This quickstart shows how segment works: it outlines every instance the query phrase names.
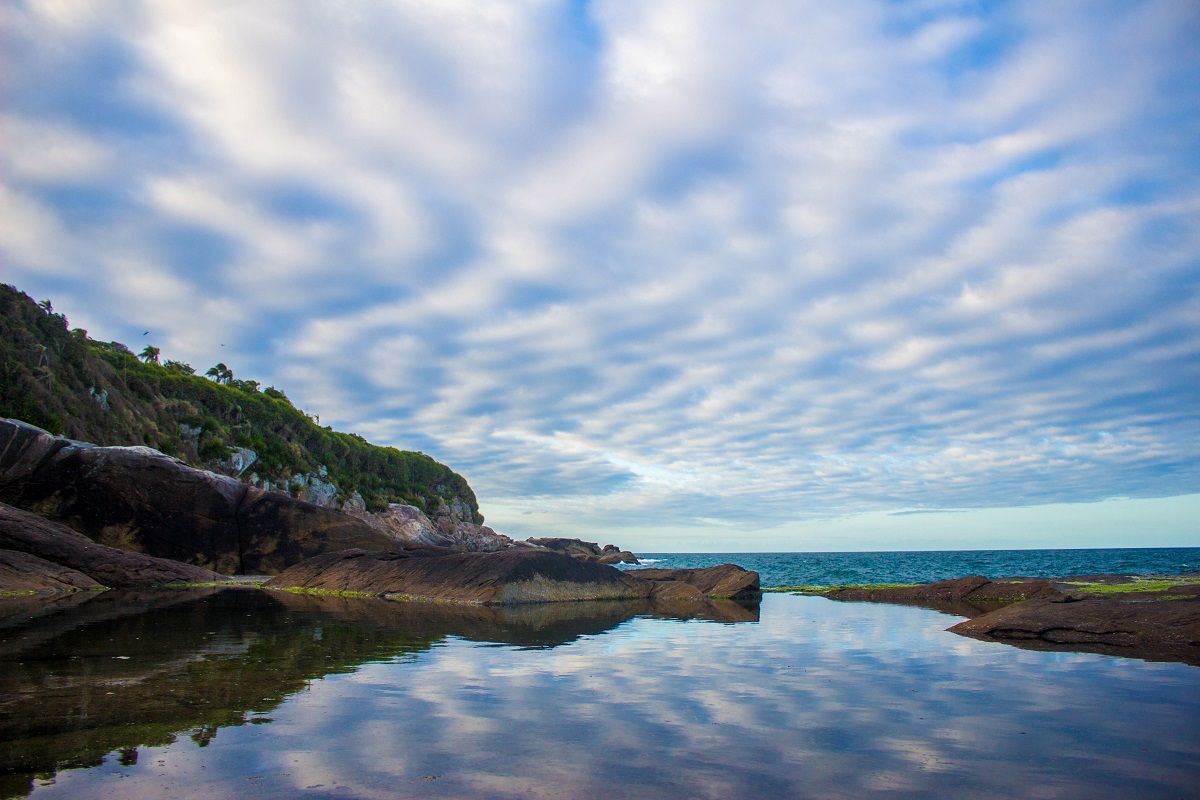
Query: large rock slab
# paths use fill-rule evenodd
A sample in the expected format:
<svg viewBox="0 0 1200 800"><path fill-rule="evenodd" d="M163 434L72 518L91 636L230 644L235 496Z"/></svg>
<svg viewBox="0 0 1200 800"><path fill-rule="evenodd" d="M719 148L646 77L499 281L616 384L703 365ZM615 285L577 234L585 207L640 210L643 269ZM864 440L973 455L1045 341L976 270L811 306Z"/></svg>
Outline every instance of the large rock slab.
<svg viewBox="0 0 1200 800"><path fill-rule="evenodd" d="M27 553L0 548L0 600L8 600L15 596L31 594L61 594L84 590L97 590L105 587L83 573L45 560Z"/></svg>
<svg viewBox="0 0 1200 800"><path fill-rule="evenodd" d="M992 580L984 576L977 575L911 586L856 586L831 589L820 593L829 598L836 600L876 602L918 606L957 615L972 617L1009 604L1035 598L1061 600L1070 596L1051 581L1044 579L1006 579Z"/></svg>
<svg viewBox="0 0 1200 800"><path fill-rule="evenodd" d="M1120 600L1104 598L1089 598L1075 601L1033 599L1009 605L954 625L949 631L975 638L997 640L1020 645L1057 646L1061 649L1094 649L1101 652L1155 659L1181 660L1200 665L1200 598L1172 600Z"/></svg>
<svg viewBox="0 0 1200 800"><path fill-rule="evenodd" d="M275 574L312 556L346 549L393 550L398 546L388 537L373 527L348 514L294 499L280 493L251 488L237 508L236 522L241 550L238 572L242 574Z"/></svg>
<svg viewBox="0 0 1200 800"><path fill-rule="evenodd" d="M0 420L0 500L66 524L100 544L200 566L225 574L278 571L311 555L354 547L388 550L397 546L387 535L348 515L300 501L283 494L253 489L233 478L198 469L147 447L98 447L53 436L37 428L12 420Z"/></svg>
<svg viewBox="0 0 1200 800"><path fill-rule="evenodd" d="M332 592L354 592L386 598L491 605L590 600L644 599L650 597L654 584L631 577L616 568L571 558L555 552L520 548L491 553L456 553L431 549L388 553L353 550L316 556L281 573L265 585L269 588L322 590Z"/></svg>
<svg viewBox="0 0 1200 800"><path fill-rule="evenodd" d="M225 577L203 568L164 559L124 551L99 544L65 526L42 518L34 514L0 503L0 550L7 554L0 560L6 567L0 570L0 591L19 591L59 592L104 587L135 587L184 582L190 583L221 581Z"/></svg>
<svg viewBox="0 0 1200 800"><path fill-rule="evenodd" d="M626 575L654 582L663 582L676 581L693 586L705 596L719 598L751 598L760 594L760 581L758 573L732 564L723 564L712 567L693 569L641 569L624 571Z"/></svg>

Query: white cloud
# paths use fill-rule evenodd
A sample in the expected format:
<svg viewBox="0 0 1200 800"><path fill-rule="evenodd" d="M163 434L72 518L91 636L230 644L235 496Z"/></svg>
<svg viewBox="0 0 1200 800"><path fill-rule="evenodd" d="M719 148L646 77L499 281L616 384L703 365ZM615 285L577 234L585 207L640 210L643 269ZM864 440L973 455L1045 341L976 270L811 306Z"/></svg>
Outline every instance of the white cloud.
<svg viewBox="0 0 1200 800"><path fill-rule="evenodd" d="M7 174L18 179L38 183L63 184L84 184L104 178L113 156L105 146L88 136L68 126L9 114L0 118L0 138L5 144L3 165Z"/></svg>
<svg viewBox="0 0 1200 800"><path fill-rule="evenodd" d="M14 183L5 189L0 249L30 290L92 286L117 309L139 302L170 345L195 362L227 360L237 371L277 385L326 421L391 445L420 447L465 472L483 503L528 533L741 518L749 528L771 528L791 520L906 507L1011 505L1178 493L1195 487L1197 274L1195 113L1177 91L1200 72L1187 32L1200 32L1195 13L1167 3L1113 4L1101 10L1019 3L987 10L856 3L737 7L719 3L606 1L573 19L554 4L397 3L391 6L136 3L85 13L22 14L11 35L18 44L51 42L16 73L9 119L24 133L2 142ZM100 214L47 188L68 181L110 197ZM87 41L122 51L119 66L89 69ZM46 104L26 81L58 71L69 77ZM122 329L121 311L87 311L89 323ZM91 124L85 92L112 101Z"/></svg>

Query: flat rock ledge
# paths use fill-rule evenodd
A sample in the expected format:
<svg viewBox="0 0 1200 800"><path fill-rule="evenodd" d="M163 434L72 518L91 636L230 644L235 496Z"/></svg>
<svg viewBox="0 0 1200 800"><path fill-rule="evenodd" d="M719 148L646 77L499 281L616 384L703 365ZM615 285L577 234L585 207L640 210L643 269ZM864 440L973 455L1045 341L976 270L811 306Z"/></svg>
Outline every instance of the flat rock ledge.
<svg viewBox="0 0 1200 800"><path fill-rule="evenodd" d="M1022 578L991 580L981 575L908 587L848 587L822 592L829 599L914 605L970 618L947 629L961 635L1033 649L1075 650L1156 660L1179 661L1200 666L1200 575L1194 580L1172 578L1164 582L1114 574L1056 579L1032 579ZM1105 590L1099 594L1090 593L1082 587L1086 584ZM1136 585L1142 579L1150 590Z"/></svg>
<svg viewBox="0 0 1200 800"><path fill-rule="evenodd" d="M680 608L705 606L711 597L757 598L758 574L730 565L701 570L624 571L590 560L583 560L550 550L518 548L492 553L458 553L430 548L391 553L352 550L315 556L280 573L266 584L267 588L338 594L368 595L390 599L486 605L498 605L591 600L652 600Z"/></svg>
<svg viewBox="0 0 1200 800"><path fill-rule="evenodd" d="M99 544L63 525L0 502L0 594L58 594L82 590L155 586L173 583L204 583L225 581L225 577L209 570L169 560L121 550Z"/></svg>
<svg viewBox="0 0 1200 800"><path fill-rule="evenodd" d="M1160 600L1120 600L1098 597L1073 601L1034 599L1013 604L964 621L948 629L952 632L978 639L995 640L1042 649L1081 649L1116 655L1127 655L1154 660L1177 660L1200 665L1200 598Z"/></svg>
<svg viewBox="0 0 1200 800"><path fill-rule="evenodd" d="M429 548L383 553L354 549L316 556L286 570L267 583L266 588L313 590L320 592L362 594L390 599L492 605L589 600L649 599L654 585L629 577L615 568L545 550L514 549L490 553L458 553Z"/></svg>

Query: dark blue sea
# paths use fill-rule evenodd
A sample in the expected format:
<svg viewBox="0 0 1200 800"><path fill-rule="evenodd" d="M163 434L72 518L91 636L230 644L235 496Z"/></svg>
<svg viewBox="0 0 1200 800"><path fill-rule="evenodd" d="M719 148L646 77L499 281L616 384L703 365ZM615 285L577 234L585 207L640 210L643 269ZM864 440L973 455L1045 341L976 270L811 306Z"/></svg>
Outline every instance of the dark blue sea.
<svg viewBox="0 0 1200 800"><path fill-rule="evenodd" d="M1178 574L1200 571L1200 547L1190 548L1154 548L864 552L722 553L652 553L638 554L643 566L662 568L696 568L731 562L760 573L762 586L823 585L884 583L920 583L981 574L990 577L1060 577L1108 573L1141 575Z"/></svg>

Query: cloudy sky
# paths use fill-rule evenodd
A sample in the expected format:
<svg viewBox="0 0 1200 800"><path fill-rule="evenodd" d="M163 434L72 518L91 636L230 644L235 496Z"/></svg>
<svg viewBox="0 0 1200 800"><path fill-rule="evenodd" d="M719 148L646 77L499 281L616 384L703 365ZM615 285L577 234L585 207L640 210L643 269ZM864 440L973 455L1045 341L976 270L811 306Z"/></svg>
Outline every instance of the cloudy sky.
<svg viewBox="0 0 1200 800"><path fill-rule="evenodd" d="M643 549L750 550L1200 544L1200 27L1200 6L1191 0L1055 2L722 2L641 0L456 2L14 0L0 7L0 277L61 310L94 337L154 345L202 369L221 359L239 375L279 386L326 425L443 459L471 481L490 524L515 536L562 533Z"/></svg>

